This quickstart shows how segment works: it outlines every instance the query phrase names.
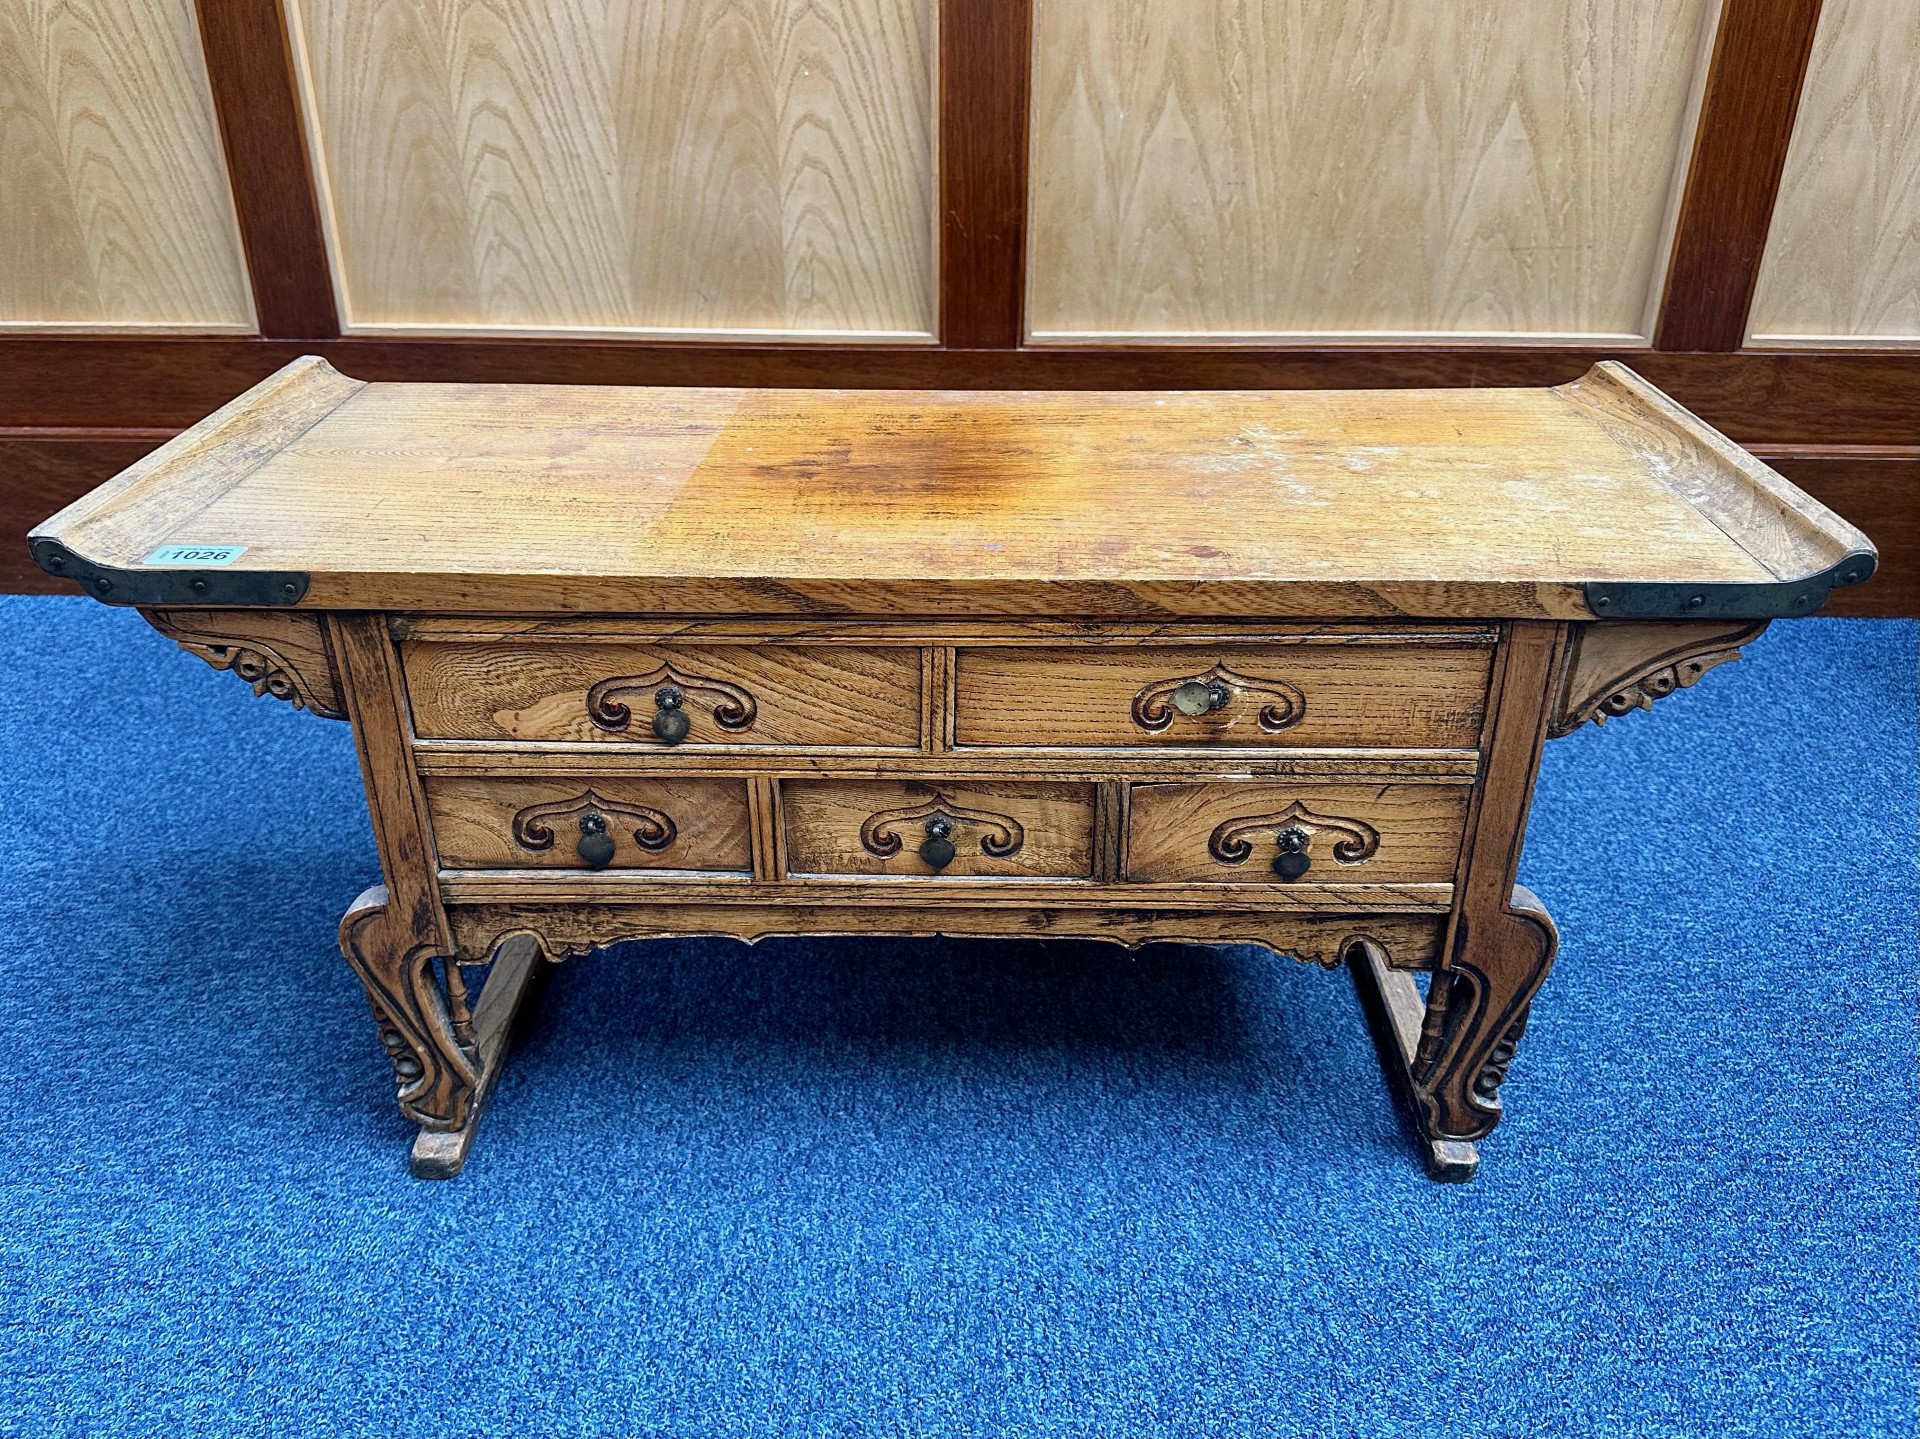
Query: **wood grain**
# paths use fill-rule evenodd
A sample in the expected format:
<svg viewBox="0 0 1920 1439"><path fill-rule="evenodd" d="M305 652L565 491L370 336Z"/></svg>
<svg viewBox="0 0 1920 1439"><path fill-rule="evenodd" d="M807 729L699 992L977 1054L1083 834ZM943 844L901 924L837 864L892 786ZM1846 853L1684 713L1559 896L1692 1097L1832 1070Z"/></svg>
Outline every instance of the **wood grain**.
<svg viewBox="0 0 1920 1439"><path fill-rule="evenodd" d="M788 867L791 875L969 878L1091 878L1094 788L1085 784L983 784L975 782L792 780L782 785ZM876 815L913 810L936 804L955 817L951 839L957 853L949 866L936 871L919 857L918 847L926 837L924 819L901 821L888 831L897 847L892 854L876 854L863 842L862 833ZM983 846L983 839L995 836L994 823L1015 825L1018 844L1013 853L996 855ZM991 821L968 818L962 811L993 817Z"/></svg>
<svg viewBox="0 0 1920 1439"><path fill-rule="evenodd" d="M1298 828L1311 835L1309 879L1316 883L1396 884L1449 882L1455 872L1470 788L1450 785L1319 786L1231 783L1209 785L1133 784L1126 875L1135 882L1210 883L1287 887L1270 868L1278 849L1274 838L1282 828ZM1212 852L1211 839L1219 827L1263 816L1287 814L1297 805L1306 812L1262 827L1243 836L1252 853L1239 863L1229 863ZM1377 846L1350 863L1336 857L1336 845L1351 838L1357 824L1377 835Z"/></svg>
<svg viewBox="0 0 1920 1439"><path fill-rule="evenodd" d="M0 328L156 327L249 331L252 318L236 223L215 125L191 0L10 0L0 7L0 291Z"/></svg>
<svg viewBox="0 0 1920 1439"><path fill-rule="evenodd" d="M348 328L402 327L930 337L934 325L931 0L856 0L825 7L794 0L553 0L433 0L296 0L296 33Z"/></svg>
<svg viewBox="0 0 1920 1439"><path fill-rule="evenodd" d="M1758 344L1920 344L1920 28L1909 0L1824 0L1749 321L1749 341Z"/></svg>
<svg viewBox="0 0 1920 1439"><path fill-rule="evenodd" d="M236 568L306 571L312 606L439 611L910 614L1586 617L1583 585L1591 580L1767 582L1775 577L1630 446L1553 390L1022 393L697 390L366 384L316 375L301 361L302 393L318 406L338 387L339 405L236 479L180 469L180 483L207 487L207 502L154 521L143 498L171 493L164 451L138 481L45 532L98 564L133 564L159 543L248 545ZM1722 467L1682 430L1674 438L1688 462Z"/></svg>
<svg viewBox="0 0 1920 1439"><path fill-rule="evenodd" d="M602 811L616 848L610 870L641 868L689 871L750 871L751 865L746 781L719 778L591 776L577 780L529 780L514 776L428 778L425 787L442 868L552 868L588 870L577 851L579 815L590 809ZM654 811L672 823L671 839L654 849L636 842L636 822L622 822L621 805ZM552 839L546 844L518 842L515 818L527 810L557 807L564 810L543 824Z"/></svg>
<svg viewBox="0 0 1920 1439"><path fill-rule="evenodd" d="M1707 0L1532 4L1522 20L1502 4L1417 5L1296 0L1036 0L1028 323L1033 340L1263 338L1297 335L1646 335L1668 212L1688 138L1689 104L1714 8Z"/></svg>
<svg viewBox="0 0 1920 1439"><path fill-rule="evenodd" d="M956 654L955 743L960 746L1075 746L1177 748L1268 748L1374 746L1417 748L1470 748L1477 742L1492 655L1487 647L1398 646L1382 642L1344 646L1185 647L1073 650L962 648ZM1134 716L1141 690L1211 673L1224 665L1231 700L1215 712L1191 718L1172 710L1164 729L1147 729ZM1298 721L1277 730L1266 729L1259 718L1283 687L1300 695Z"/></svg>
<svg viewBox="0 0 1920 1439"><path fill-rule="evenodd" d="M1641 455L1649 472L1657 475L1696 512L1712 522L1780 580L1792 580L1832 567L1848 556L1871 554L1871 544L1862 532L1620 365L1606 364L1558 392L1625 448Z"/></svg>
<svg viewBox="0 0 1920 1439"><path fill-rule="evenodd" d="M783 648L600 645L446 644L411 642L403 647L416 727L422 737L577 742L666 747L650 728L656 682L619 692L632 717L619 729L594 722L588 693L607 679L647 676L667 664L682 677L691 729L682 746L863 745L917 746L920 736L919 655L911 649ZM714 714L725 698L698 688L703 680L749 695L755 712L742 728L726 729Z"/></svg>

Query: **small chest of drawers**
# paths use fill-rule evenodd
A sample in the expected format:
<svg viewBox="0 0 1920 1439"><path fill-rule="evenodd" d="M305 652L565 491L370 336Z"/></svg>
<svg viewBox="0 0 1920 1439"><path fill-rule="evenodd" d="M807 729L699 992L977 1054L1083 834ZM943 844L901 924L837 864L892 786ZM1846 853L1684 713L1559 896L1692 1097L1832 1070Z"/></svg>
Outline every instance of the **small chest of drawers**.
<svg viewBox="0 0 1920 1439"><path fill-rule="evenodd" d="M522 1006L546 963L653 936L878 933L1248 944L1355 974L1437 1177L1469 1177L1558 940L1544 907L1515 882L1533 779L1544 740L1688 687L1780 616L1805 613L1874 566L1865 538L1616 365L1557 390L1120 396L604 390L368 385L300 360L34 532L35 557L102 600L139 605L156 628L256 689L354 725L384 873L342 920L341 951L365 986L425 1177L460 1170Z"/></svg>

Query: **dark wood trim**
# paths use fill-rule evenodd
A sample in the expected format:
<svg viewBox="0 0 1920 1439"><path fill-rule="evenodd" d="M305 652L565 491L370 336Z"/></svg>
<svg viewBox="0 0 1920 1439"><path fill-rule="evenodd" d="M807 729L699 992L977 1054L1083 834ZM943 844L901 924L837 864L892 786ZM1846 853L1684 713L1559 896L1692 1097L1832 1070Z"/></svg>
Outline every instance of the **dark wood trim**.
<svg viewBox="0 0 1920 1439"><path fill-rule="evenodd" d="M25 537L28 529L146 455L174 433L165 429L56 429L36 427L0 428L0 592L78 593L76 586L45 574L31 559Z"/></svg>
<svg viewBox="0 0 1920 1439"><path fill-rule="evenodd" d="M1712 53L1656 331L1656 347L1663 350L1734 351L1742 343L1821 8L1821 0L1724 0Z"/></svg>
<svg viewBox="0 0 1920 1439"><path fill-rule="evenodd" d="M1031 0L948 0L940 6L939 101L940 280L940 334L945 346L963 349L1012 349L1023 340L1025 219L1028 177L1027 117L1029 108Z"/></svg>
<svg viewBox="0 0 1920 1439"><path fill-rule="evenodd" d="M332 338L340 333L318 199L304 134L285 15L278 0L196 0L199 25L261 331L267 337Z"/></svg>
<svg viewBox="0 0 1920 1439"><path fill-rule="evenodd" d="M1820 613L1827 615L1920 617L1920 446L1844 446L1824 447L1756 445L1754 451L1781 474L1865 531L1880 553L1875 575L1863 585L1836 590Z"/></svg>
<svg viewBox="0 0 1920 1439"><path fill-rule="evenodd" d="M300 354L320 352L351 377L373 380L426 379L540 383L951 388L1291 388L1441 386L1530 386L1571 381L1601 359L1617 359L1742 444L1913 444L1920 439L1920 351L1784 350L1730 354L1665 354L1648 349L1532 347L1242 349L1165 347L988 351L889 347L646 345L617 341L351 338L312 344L233 337L122 337L0 338L0 423L17 425L185 427Z"/></svg>

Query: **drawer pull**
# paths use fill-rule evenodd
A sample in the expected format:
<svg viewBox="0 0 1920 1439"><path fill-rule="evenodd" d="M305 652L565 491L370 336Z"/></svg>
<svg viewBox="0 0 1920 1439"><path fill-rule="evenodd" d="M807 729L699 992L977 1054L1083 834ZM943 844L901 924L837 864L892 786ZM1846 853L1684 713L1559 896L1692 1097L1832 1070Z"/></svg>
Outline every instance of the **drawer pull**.
<svg viewBox="0 0 1920 1439"><path fill-rule="evenodd" d="M656 711L650 723L655 735L668 745L676 745L685 739L691 727L691 722L683 707L684 695L677 687L665 686L655 692Z"/></svg>
<svg viewBox="0 0 1920 1439"><path fill-rule="evenodd" d="M1208 839L1208 852L1217 862L1227 865L1241 865L1253 854L1253 835L1273 830L1279 851L1273 863L1274 872L1283 880L1298 880L1310 864L1309 846L1316 832L1326 831L1337 836L1331 850L1334 861L1341 865L1363 864L1379 850L1380 832L1362 820L1318 814L1296 800L1277 812L1228 820L1215 827Z"/></svg>
<svg viewBox="0 0 1920 1439"><path fill-rule="evenodd" d="M950 838L952 827L951 821L941 815L928 820L926 826L927 839L919 847L920 858L932 869L937 872L944 869L956 856L957 851Z"/></svg>
<svg viewBox="0 0 1920 1439"><path fill-rule="evenodd" d="M979 846L982 853L993 858L1008 858L1020 852L1025 840L1024 826L1012 816L960 806L939 795L915 805L873 813L861 824L860 840L867 852L883 860L899 853L903 845L900 828L924 821L926 840L919 848L919 857L937 871L953 861L958 851L951 838L955 824L965 822L982 828Z"/></svg>
<svg viewBox="0 0 1920 1439"><path fill-rule="evenodd" d="M1195 719L1225 708L1237 694L1263 700L1256 717L1260 728L1272 734L1298 725L1306 715L1305 693L1287 681L1241 675L1222 664L1217 664L1201 675L1155 681L1136 692L1130 707L1135 724L1151 734L1166 731L1176 714Z"/></svg>
<svg viewBox="0 0 1920 1439"><path fill-rule="evenodd" d="M644 851L657 852L667 849L678 838L677 826L667 813L645 806L608 800L590 789L572 799L525 807L515 815L511 828L515 843L532 854L550 850L556 841L554 822L576 821L581 835L577 846L581 859L594 869L605 868L615 858L616 842L610 831L608 815L617 823L631 825L633 842Z"/></svg>
<svg viewBox="0 0 1920 1439"><path fill-rule="evenodd" d="M588 812L579 819L581 835L576 847L583 861L594 870L604 869L613 861L616 849L615 840L608 834L605 818L596 812Z"/></svg>
<svg viewBox="0 0 1920 1439"><path fill-rule="evenodd" d="M1276 840L1279 851L1271 864L1275 874L1284 881L1295 881L1306 875L1312 861L1307 851L1312 837L1308 831L1297 827L1289 827L1279 831Z"/></svg>
<svg viewBox="0 0 1920 1439"><path fill-rule="evenodd" d="M668 664L663 664L643 675L610 677L595 684L586 694L587 714L596 728L615 733L627 731L633 717L629 701L635 696L650 695L656 707L651 726L652 733L666 744L677 744L686 738L692 725L685 709L689 695L713 700L712 718L721 730L733 733L750 729L757 718L757 703L749 691L727 682L681 672Z"/></svg>
<svg viewBox="0 0 1920 1439"><path fill-rule="evenodd" d="M1232 693L1218 679L1209 684L1198 680L1189 680L1179 685L1172 693L1171 700L1175 709L1185 716L1194 717L1222 708L1229 702Z"/></svg>

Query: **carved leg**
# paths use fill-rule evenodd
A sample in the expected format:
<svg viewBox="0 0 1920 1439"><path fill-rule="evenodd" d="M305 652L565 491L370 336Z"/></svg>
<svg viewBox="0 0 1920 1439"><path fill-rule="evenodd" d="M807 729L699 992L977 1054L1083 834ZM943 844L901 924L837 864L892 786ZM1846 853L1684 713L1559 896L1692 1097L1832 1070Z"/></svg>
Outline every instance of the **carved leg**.
<svg viewBox="0 0 1920 1439"><path fill-rule="evenodd" d="M1450 967L1433 978L1413 1067L1414 1093L1428 1135L1472 1141L1490 1133L1502 1115L1498 1093L1526 1026L1531 1001L1546 978L1557 951L1557 931L1543 906L1527 889L1515 885L1508 908L1484 919L1463 914Z"/></svg>
<svg viewBox="0 0 1920 1439"><path fill-rule="evenodd" d="M1411 973L1391 968L1386 953L1371 941L1362 939L1350 947L1346 957L1355 987L1372 1031L1380 1063L1390 1085L1419 1134L1427 1172L1432 1179L1464 1183L1476 1174L1480 1158L1475 1143L1434 1137L1425 1126L1415 1094L1414 1070L1422 1027L1423 1001Z"/></svg>
<svg viewBox="0 0 1920 1439"><path fill-rule="evenodd" d="M488 1097L501 1069L514 1023L545 967L536 939L527 935L513 936L499 949L477 1013L463 1021L464 993L456 966L449 965L451 996L436 975L435 946L415 943L411 927L394 921L384 886L365 891L343 918L340 937L343 954L365 986L380 1038L393 1066L401 1111L422 1128L412 1152L412 1172L418 1178L449 1178L460 1173Z"/></svg>
<svg viewBox="0 0 1920 1439"><path fill-rule="evenodd" d="M1462 1183L1476 1174L1479 1158L1475 1142L1489 1134L1502 1117L1498 1093L1526 1026L1530 1003L1549 971L1557 948L1557 935L1549 915L1529 891L1516 885L1511 906L1485 927L1491 934L1479 935L1463 922L1452 966L1434 975L1424 1006L1411 974L1391 969L1386 956L1372 941L1360 940L1348 952L1349 965L1375 1033L1384 1069L1420 1132L1430 1178Z"/></svg>
<svg viewBox="0 0 1920 1439"><path fill-rule="evenodd" d="M435 970L436 947L417 942L412 926L396 920L384 885L364 891L343 917L340 929L341 951L362 982L399 1087L398 1102L403 1113L427 1130L454 1130L465 1124L480 1072L474 1049L456 1034L448 1001Z"/></svg>

